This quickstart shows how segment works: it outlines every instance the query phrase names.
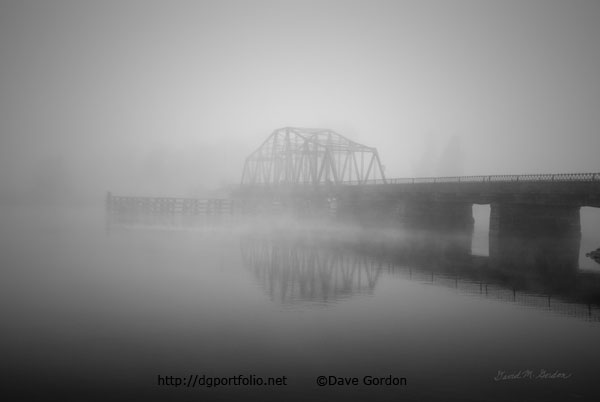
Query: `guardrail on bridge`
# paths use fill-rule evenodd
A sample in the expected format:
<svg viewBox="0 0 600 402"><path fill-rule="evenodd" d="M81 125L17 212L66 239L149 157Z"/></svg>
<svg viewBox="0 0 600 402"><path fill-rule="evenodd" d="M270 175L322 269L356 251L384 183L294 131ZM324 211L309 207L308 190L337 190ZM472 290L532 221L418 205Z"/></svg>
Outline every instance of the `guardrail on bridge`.
<svg viewBox="0 0 600 402"><path fill-rule="evenodd" d="M373 179L361 181L354 180L352 181L344 181L338 184L347 185L364 185L387 184L408 184L431 183L474 183L497 182L600 182L600 173L562 173L558 174L536 174L514 175L486 175L464 176L432 177L402 178ZM298 185L314 186L314 182L299 182ZM267 184L257 184L248 186L270 186ZM326 185L329 183L323 183L319 185ZM335 185L332 181L329 185Z"/></svg>

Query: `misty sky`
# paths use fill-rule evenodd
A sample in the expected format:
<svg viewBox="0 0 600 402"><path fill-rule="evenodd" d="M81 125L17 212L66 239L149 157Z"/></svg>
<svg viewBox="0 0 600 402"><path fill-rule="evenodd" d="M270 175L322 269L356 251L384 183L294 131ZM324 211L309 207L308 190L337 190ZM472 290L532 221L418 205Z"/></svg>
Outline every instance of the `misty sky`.
<svg viewBox="0 0 600 402"><path fill-rule="evenodd" d="M101 199L108 189L115 193L183 196L207 194L210 189L239 182L244 159L275 129L284 126L324 127L378 149L388 177L441 175L600 171L600 2L596 1L256 1L0 1L0 189L2 196L64 194L87 199Z"/></svg>

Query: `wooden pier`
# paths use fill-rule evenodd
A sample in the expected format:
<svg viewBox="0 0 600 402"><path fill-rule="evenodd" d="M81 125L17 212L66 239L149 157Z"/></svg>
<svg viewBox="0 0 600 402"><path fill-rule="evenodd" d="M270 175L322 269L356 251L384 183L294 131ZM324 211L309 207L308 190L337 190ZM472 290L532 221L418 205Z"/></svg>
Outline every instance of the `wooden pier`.
<svg viewBox="0 0 600 402"><path fill-rule="evenodd" d="M207 199L164 197L121 196L116 196L108 191L106 199L106 211L112 215L170 215L193 216L213 216L232 215L236 213L236 203L230 199Z"/></svg>

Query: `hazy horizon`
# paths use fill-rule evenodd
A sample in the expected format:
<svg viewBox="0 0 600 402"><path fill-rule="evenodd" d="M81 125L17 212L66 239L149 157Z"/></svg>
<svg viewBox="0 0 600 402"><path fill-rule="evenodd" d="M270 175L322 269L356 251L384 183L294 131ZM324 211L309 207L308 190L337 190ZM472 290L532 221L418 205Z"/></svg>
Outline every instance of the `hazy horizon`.
<svg viewBox="0 0 600 402"><path fill-rule="evenodd" d="M0 199L27 197L62 201L72 198L87 201L102 198L107 190L124 194L202 196L239 183L245 158L279 126L327 127L357 142L377 148L388 177L579 172L598 171L600 111L600 3L588 1L457 1L447 2L357 1L0 1Z"/></svg>

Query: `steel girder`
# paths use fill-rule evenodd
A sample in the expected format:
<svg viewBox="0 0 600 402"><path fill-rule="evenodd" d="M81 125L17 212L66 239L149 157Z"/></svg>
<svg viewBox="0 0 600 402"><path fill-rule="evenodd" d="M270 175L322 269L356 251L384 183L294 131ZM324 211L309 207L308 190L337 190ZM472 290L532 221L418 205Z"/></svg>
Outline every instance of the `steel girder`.
<svg viewBox="0 0 600 402"><path fill-rule="evenodd" d="M349 183L362 184L373 181L385 183L385 178L382 166L376 148L369 147L352 141L329 129L319 129L286 127L275 130L259 148L247 157L244 167L241 185L267 185L336 184Z"/></svg>

